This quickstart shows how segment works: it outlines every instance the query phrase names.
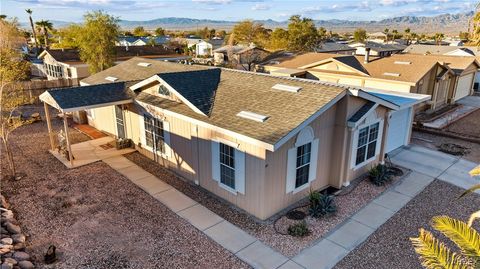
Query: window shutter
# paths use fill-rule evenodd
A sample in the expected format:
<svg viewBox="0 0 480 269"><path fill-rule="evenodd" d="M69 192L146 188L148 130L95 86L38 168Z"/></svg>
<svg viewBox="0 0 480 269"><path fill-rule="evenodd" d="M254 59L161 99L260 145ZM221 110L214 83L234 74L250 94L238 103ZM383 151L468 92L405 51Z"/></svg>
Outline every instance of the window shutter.
<svg viewBox="0 0 480 269"><path fill-rule="evenodd" d="M295 188L296 167L296 162L297 148L295 147L288 150L287 161L287 166L286 187L286 193L288 193L292 192Z"/></svg>
<svg viewBox="0 0 480 269"><path fill-rule="evenodd" d="M318 161L319 141L319 139L316 139L311 142L310 167L309 168L309 177L308 181L311 182L316 179L317 165Z"/></svg>
<svg viewBox="0 0 480 269"><path fill-rule="evenodd" d="M139 126L140 128L139 141L141 144L143 149L146 145L145 132L144 118L143 114L139 114Z"/></svg>
<svg viewBox="0 0 480 269"><path fill-rule="evenodd" d="M353 137L352 146L351 150L352 150L350 158L351 158L351 166L352 168L356 166L356 157L358 142L359 133L359 129L358 128L354 130Z"/></svg>
<svg viewBox="0 0 480 269"><path fill-rule="evenodd" d="M379 123L379 128L377 140L376 147L375 155L377 156L380 152L381 146L382 146L383 136L383 130L384 122L382 119ZM386 139L385 141L385 146L386 144Z"/></svg>
<svg viewBox="0 0 480 269"><path fill-rule="evenodd" d="M212 165L212 179L216 181L220 181L220 154L219 143L215 141L212 141L211 143Z"/></svg>
<svg viewBox="0 0 480 269"><path fill-rule="evenodd" d="M172 156L172 152L170 134L170 126L169 122L164 121L163 123L165 148L165 154L167 157L171 157Z"/></svg>
<svg viewBox="0 0 480 269"><path fill-rule="evenodd" d="M235 150L235 187L237 191L243 194L245 194L245 154L244 152L239 150Z"/></svg>

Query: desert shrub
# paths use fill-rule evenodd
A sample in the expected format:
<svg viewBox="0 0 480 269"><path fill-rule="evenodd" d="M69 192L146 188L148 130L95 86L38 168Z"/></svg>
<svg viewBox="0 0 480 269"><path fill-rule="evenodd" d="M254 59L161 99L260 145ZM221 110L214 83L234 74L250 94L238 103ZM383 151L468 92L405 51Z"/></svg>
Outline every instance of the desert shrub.
<svg viewBox="0 0 480 269"><path fill-rule="evenodd" d="M393 175L385 165L379 164L370 169L368 175L369 178L372 183L377 186L381 186L384 185L392 180L393 176Z"/></svg>
<svg viewBox="0 0 480 269"><path fill-rule="evenodd" d="M303 221L296 224L290 225L288 228L288 234L292 236L299 237L305 236L309 234L310 232L307 225L305 221Z"/></svg>
<svg viewBox="0 0 480 269"><path fill-rule="evenodd" d="M311 191L309 195L310 204L309 213L312 217L319 218L319 217L334 213L336 212L336 206L334 200L334 196L325 194L322 194L316 191Z"/></svg>

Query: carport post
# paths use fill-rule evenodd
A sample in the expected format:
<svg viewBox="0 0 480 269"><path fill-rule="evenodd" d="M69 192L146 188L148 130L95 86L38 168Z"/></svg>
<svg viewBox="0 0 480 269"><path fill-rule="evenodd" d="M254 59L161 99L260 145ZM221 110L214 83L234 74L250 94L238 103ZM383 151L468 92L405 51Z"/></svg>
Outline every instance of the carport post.
<svg viewBox="0 0 480 269"><path fill-rule="evenodd" d="M52 151L56 150L55 149L55 145L54 141L52 128L50 114L48 107L48 105L45 101L44 103L45 115L47 123L49 138L50 138L50 142Z"/></svg>
<svg viewBox="0 0 480 269"><path fill-rule="evenodd" d="M70 142L68 128L67 116L65 112L63 112L64 124L65 134L67 145L69 156L70 163L73 168L73 154L72 154Z"/></svg>

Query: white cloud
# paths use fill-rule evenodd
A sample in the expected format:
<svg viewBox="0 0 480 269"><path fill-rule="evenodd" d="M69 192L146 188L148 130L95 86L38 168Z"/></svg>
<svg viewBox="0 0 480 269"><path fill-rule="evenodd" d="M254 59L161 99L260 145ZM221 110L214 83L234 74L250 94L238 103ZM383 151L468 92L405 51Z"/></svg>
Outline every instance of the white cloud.
<svg viewBox="0 0 480 269"><path fill-rule="evenodd" d="M269 10L271 7L271 5L263 4L257 4L255 5L250 9L257 11L264 10Z"/></svg>
<svg viewBox="0 0 480 269"><path fill-rule="evenodd" d="M192 2L195 2L204 4L215 5L219 5L228 4L232 2L232 0L192 0Z"/></svg>

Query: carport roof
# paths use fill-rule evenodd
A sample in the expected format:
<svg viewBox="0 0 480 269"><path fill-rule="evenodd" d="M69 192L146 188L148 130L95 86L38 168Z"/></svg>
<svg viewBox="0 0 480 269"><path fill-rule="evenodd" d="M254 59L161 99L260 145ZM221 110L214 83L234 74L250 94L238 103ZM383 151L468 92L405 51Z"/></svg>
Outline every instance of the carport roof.
<svg viewBox="0 0 480 269"><path fill-rule="evenodd" d="M96 85L54 89L46 91L40 95L40 100L58 109L63 112L71 112L85 109L89 109L113 105L131 103L133 100L133 94L130 89L126 87L125 82L115 82L117 83L100 84Z"/></svg>
<svg viewBox="0 0 480 269"><path fill-rule="evenodd" d="M431 99L430 95L417 94L411 93L403 93L390 91L372 90L365 90L370 94L384 100L397 105L401 109L412 106L414 105Z"/></svg>

